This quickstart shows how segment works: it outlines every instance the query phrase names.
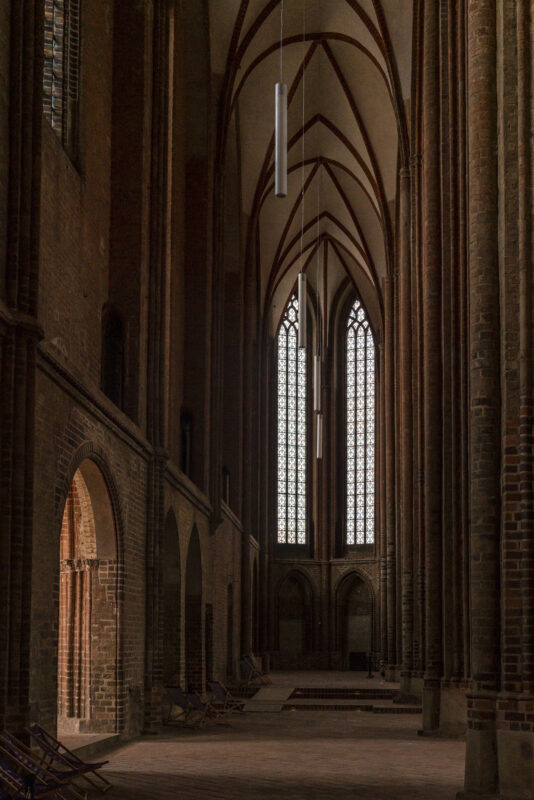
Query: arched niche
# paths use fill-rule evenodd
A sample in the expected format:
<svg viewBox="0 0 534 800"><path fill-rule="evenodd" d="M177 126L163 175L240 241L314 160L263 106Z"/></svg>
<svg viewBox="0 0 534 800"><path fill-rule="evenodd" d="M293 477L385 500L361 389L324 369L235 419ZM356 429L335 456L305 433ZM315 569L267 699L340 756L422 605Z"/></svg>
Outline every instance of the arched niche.
<svg viewBox="0 0 534 800"><path fill-rule="evenodd" d="M295 571L288 574L280 584L277 601L278 619L278 647L280 655L280 667L285 668L299 668L302 664L303 656L313 650L313 592L310 582L302 573Z"/></svg>
<svg viewBox="0 0 534 800"><path fill-rule="evenodd" d="M119 565L117 536L112 504L104 476L96 463L86 458L76 470L70 486L63 513L60 540L60 583L58 651L58 731L62 733L77 732L116 732L118 720L118 671Z"/></svg>
<svg viewBox="0 0 534 800"><path fill-rule="evenodd" d="M260 646L259 643L259 588L258 565L258 561L256 557L253 562L252 573L252 594L251 598L252 606L251 622L252 626L252 637L251 635L252 649L253 653L258 654Z"/></svg>
<svg viewBox="0 0 534 800"><path fill-rule="evenodd" d="M162 568L164 633L163 640L163 680L165 684L180 683L181 610L181 571L180 548L178 528L174 512L171 508L167 515L164 528Z"/></svg>
<svg viewBox="0 0 534 800"><path fill-rule="evenodd" d="M374 621L374 602L372 589L366 580L356 572L352 572L341 580L337 591L338 643L344 668L361 669L366 669L368 654L374 652L375 646Z"/></svg>
<svg viewBox="0 0 534 800"><path fill-rule="evenodd" d="M185 615L185 670L186 686L198 691L202 691L204 682L203 647L202 590L202 563L200 541L196 525L192 531L189 543L186 568Z"/></svg>
<svg viewBox="0 0 534 800"><path fill-rule="evenodd" d="M112 401L116 405L122 409L124 405L125 359L125 346L126 338L124 321L122 316L114 306L105 306L102 315L102 341L101 364L101 389Z"/></svg>
<svg viewBox="0 0 534 800"><path fill-rule="evenodd" d="M233 583L229 583L227 587L227 638L226 661L226 669L227 677L232 678L234 675L234 590Z"/></svg>

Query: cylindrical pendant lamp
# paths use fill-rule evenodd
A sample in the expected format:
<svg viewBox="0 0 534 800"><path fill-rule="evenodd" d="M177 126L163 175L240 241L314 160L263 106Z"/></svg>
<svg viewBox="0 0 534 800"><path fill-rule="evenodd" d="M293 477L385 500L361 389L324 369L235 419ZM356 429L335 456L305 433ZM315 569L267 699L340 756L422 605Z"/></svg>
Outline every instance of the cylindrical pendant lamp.
<svg viewBox="0 0 534 800"><path fill-rule="evenodd" d="M322 459L323 455L323 418L322 414L317 414L317 427L316 425L317 440L316 455L317 459Z"/></svg>
<svg viewBox="0 0 534 800"><path fill-rule="evenodd" d="M275 195L278 197L287 197L287 85L280 82L276 84L275 93Z"/></svg>
<svg viewBox="0 0 534 800"><path fill-rule="evenodd" d="M298 348L306 348L307 330L307 301L307 281L305 273L300 273L298 277L298 310L299 314L298 327Z"/></svg>
<svg viewBox="0 0 534 800"><path fill-rule="evenodd" d="M321 360L320 356L316 355L314 357L314 411L321 412Z"/></svg>

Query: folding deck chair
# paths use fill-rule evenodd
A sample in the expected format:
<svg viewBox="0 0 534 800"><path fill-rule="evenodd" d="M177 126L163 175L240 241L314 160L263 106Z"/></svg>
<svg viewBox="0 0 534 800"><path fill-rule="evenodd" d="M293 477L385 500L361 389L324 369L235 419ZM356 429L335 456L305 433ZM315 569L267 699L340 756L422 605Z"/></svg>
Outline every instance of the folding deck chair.
<svg viewBox="0 0 534 800"><path fill-rule="evenodd" d="M201 728L207 721L215 721L227 712L215 708L211 702L205 702L195 692L183 692L180 686L167 686L166 689L170 705L166 722L169 723L173 721L172 716L172 711L173 707L177 707L182 710L177 719L183 717L182 723L192 727Z"/></svg>
<svg viewBox="0 0 534 800"><path fill-rule="evenodd" d="M259 681L265 685L271 684L271 680L269 676L259 670L254 663L250 656L244 656L239 662L240 673L242 680L242 685L248 687L256 681Z"/></svg>
<svg viewBox="0 0 534 800"><path fill-rule="evenodd" d="M218 704L216 705L222 704L224 710L232 711L236 710L243 713L245 704L243 700L236 699L226 687L218 681L208 681L208 686L213 695L213 700Z"/></svg>
<svg viewBox="0 0 534 800"><path fill-rule="evenodd" d="M31 784L33 795L36 800L47 797L59 798L57 800L68 800L67 795L63 793L66 787L60 785L56 782L52 783L44 782L42 776L23 768L20 764L15 767L13 759L1 751L0 756L0 782L4 788L0 788L0 800L11 800L15 798L23 798L31 796L27 793Z"/></svg>
<svg viewBox="0 0 534 800"><path fill-rule="evenodd" d="M59 775L62 770L67 773L71 770L76 773L76 777L86 782L92 787L103 793L109 790L112 786L110 781L97 771L109 761L93 762L85 762L39 725L35 723L25 730L39 746L42 752L41 762L44 767L50 770L51 765Z"/></svg>
<svg viewBox="0 0 534 800"><path fill-rule="evenodd" d="M45 767L37 754L11 734L4 731L0 733L0 754L8 756L14 763L18 769L25 773L33 775L35 779L45 785L56 786L58 790L65 790L68 796L73 797L77 800L86 800L86 794L72 783L77 774L72 770L59 773L51 767Z"/></svg>

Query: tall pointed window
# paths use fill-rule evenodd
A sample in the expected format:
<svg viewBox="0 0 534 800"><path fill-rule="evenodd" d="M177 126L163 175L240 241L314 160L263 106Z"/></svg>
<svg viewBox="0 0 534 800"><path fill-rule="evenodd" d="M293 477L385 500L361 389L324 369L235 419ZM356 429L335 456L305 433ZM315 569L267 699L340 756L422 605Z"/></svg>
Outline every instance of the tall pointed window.
<svg viewBox="0 0 534 800"><path fill-rule="evenodd" d="M44 60L43 83L43 113L72 159L76 156L80 50L80 0L44 0Z"/></svg>
<svg viewBox="0 0 534 800"><path fill-rule="evenodd" d="M346 404L347 490L346 545L353 545L373 543L375 534L375 348L373 336L365 310L360 301L356 300L350 310L347 321L346 342Z"/></svg>
<svg viewBox="0 0 534 800"><path fill-rule="evenodd" d="M306 533L307 517L306 508L307 460L306 443L307 433L306 412L306 350L298 348L298 300L294 294L289 301L280 326L277 343L278 350L278 509L277 540L279 544L305 545L307 540Z"/></svg>

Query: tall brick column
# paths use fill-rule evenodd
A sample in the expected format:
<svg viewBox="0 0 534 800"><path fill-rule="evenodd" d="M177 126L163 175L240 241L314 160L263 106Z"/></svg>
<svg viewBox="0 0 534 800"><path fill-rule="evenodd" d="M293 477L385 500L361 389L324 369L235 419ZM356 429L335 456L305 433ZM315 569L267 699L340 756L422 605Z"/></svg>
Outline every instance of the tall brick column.
<svg viewBox="0 0 534 800"><path fill-rule="evenodd" d="M425 3L423 30L423 153L422 202L423 206L421 279L422 283L423 347L424 497L425 595L425 665L423 699L423 729L430 732L439 726L440 681L442 672L442 472L441 468L442 434L441 293L441 224L440 169L440 72L439 3Z"/></svg>
<svg viewBox="0 0 534 800"><path fill-rule="evenodd" d="M5 283L0 292L0 506L0 558L2 565L0 584L2 607L0 614L0 725L15 731L30 720L29 695L29 656L31 633L31 583L32 568L35 375L37 342L43 337L37 321L37 293L38 285L41 138L41 82L35 79L42 74L42 22L44 13L42 0L11 4L9 35L10 40L9 111L10 170L7 190L8 212Z"/></svg>
<svg viewBox="0 0 534 800"><path fill-rule="evenodd" d="M412 342L412 384L413 410L412 419L413 441L413 470L412 474L413 496L412 514L413 534L413 574L415 601L413 606L414 614L413 645L413 674L419 680L423 678L424 666L424 573L423 501L422 480L422 347L421 282L420 278L421 264L421 239L420 235L421 219L421 185L422 157L417 153L412 156L410 165L411 177L412 210L411 214L412 222L411 250L412 264L412 283L411 304L413 315ZM418 139L419 130L416 126L415 134Z"/></svg>
<svg viewBox="0 0 534 800"><path fill-rule="evenodd" d="M400 198L399 223L400 227L399 270L399 293L400 329L399 334L400 354L400 462L401 466L400 483L400 512L402 547L401 553L402 565L402 653L401 692L410 691L411 672L413 667L413 482L412 379L412 315L411 292L410 233L410 170L404 167L400 171Z"/></svg>
<svg viewBox="0 0 534 800"><path fill-rule="evenodd" d="M379 504L379 588L380 627L380 650L383 663L387 664L388 640L388 628L387 605L388 588L387 581L387 549L386 526L386 496L385 463L385 372L384 345L381 341L378 346L379 356L379 398L378 415L379 421L377 443L379 459L379 474L381 478L379 484L380 499Z"/></svg>
<svg viewBox="0 0 534 800"><path fill-rule="evenodd" d="M384 387L385 425L384 429L385 467L385 502L387 597L387 648L386 663L390 668L396 664L396 565L395 518L395 451L394 420L394 291L392 279L388 276L384 281L385 334L384 339ZM387 677L394 680L394 676L390 672Z"/></svg>
<svg viewBox="0 0 534 800"><path fill-rule="evenodd" d="M534 122L534 91L532 85L534 74L532 59L534 55L534 3L517 4L518 96L518 135L519 215L520 341L520 417L519 424L521 519L521 575L522 669L523 691L530 695L534 694L534 442L534 374L533 363L534 353L533 330L534 326L532 242L534 223L534 205L532 199L532 182L534 175L534 148L532 144L532 126Z"/></svg>
<svg viewBox="0 0 534 800"><path fill-rule="evenodd" d="M165 390L164 356L166 279L168 230L168 159L170 135L169 97L172 90L169 86L169 35L168 4L163 0L154 3L153 36L152 161L150 196L150 223L148 353L147 436L154 448L149 468L149 478L147 490L146 595L146 662L145 685L145 726L148 731L161 717L161 687L163 664L163 625L164 617L161 556L164 525L164 506L163 483L165 464L168 456L164 449L166 439L164 406Z"/></svg>
<svg viewBox="0 0 534 800"><path fill-rule="evenodd" d="M494 792L497 786L497 767L495 729L495 698L499 685L499 606L500 426L500 377L497 149L496 0L468 0L467 18L468 74L467 78L468 108L469 197L468 202L468 263L470 310L470 541L472 691L468 696L468 721L465 784L466 791L478 794Z"/></svg>

